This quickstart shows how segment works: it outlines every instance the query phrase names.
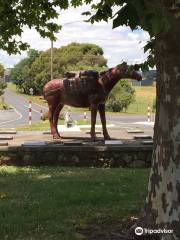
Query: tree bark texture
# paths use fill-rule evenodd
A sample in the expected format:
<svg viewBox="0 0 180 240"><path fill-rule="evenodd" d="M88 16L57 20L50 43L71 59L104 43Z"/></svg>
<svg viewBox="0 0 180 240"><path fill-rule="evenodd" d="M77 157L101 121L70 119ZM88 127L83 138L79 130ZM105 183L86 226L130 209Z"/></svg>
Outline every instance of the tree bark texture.
<svg viewBox="0 0 180 240"><path fill-rule="evenodd" d="M167 16L170 21L171 26L167 32L160 35L156 38L155 42L156 47L155 52L157 72L157 103L155 127L154 140L154 148L152 161L152 165L149 182L147 199L146 200L144 222L151 225L152 224L155 228L160 227L174 230L174 234L165 234L161 236L161 239L175 239L180 240L180 18L167 11Z"/></svg>

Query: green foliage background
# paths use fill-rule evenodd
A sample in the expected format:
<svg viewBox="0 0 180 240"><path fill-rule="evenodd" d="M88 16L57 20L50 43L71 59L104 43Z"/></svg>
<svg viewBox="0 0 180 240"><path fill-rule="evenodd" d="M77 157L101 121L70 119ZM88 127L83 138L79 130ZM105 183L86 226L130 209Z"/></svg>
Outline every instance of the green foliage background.
<svg viewBox="0 0 180 240"><path fill-rule="evenodd" d="M102 48L94 44L86 44L72 43L68 45L58 48L53 48L53 78L61 78L66 71L73 71L93 69L95 70L102 71L107 68L107 60L103 56L103 52ZM50 74L50 58L51 53L49 48L49 50L43 52L39 52L35 50L29 50L28 57L22 60L15 66L10 75L10 79L21 89L26 93L29 93L29 88L32 87L35 94L41 94L44 85L51 79Z"/></svg>
<svg viewBox="0 0 180 240"><path fill-rule="evenodd" d="M1 63L0 65L0 78L2 78L4 73L4 67Z"/></svg>
<svg viewBox="0 0 180 240"><path fill-rule="evenodd" d="M106 109L109 111L116 112L120 112L124 110L126 111L129 105L135 101L135 91L127 80L123 79L116 85L110 93L109 96L108 100L106 104Z"/></svg>
<svg viewBox="0 0 180 240"><path fill-rule="evenodd" d="M0 80L0 96L4 93L4 89L7 87L6 81L5 83L3 80Z"/></svg>

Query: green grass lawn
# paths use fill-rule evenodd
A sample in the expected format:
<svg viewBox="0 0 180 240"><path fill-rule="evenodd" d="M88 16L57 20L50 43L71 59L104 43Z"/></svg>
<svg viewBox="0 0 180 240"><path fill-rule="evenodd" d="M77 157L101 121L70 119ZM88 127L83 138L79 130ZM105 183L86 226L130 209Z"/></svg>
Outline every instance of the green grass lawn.
<svg viewBox="0 0 180 240"><path fill-rule="evenodd" d="M0 110L4 109L3 108L3 105L1 99L0 100Z"/></svg>
<svg viewBox="0 0 180 240"><path fill-rule="evenodd" d="M27 125L17 126L16 129L18 131L46 131L50 130L50 128L49 121L47 120L45 121L41 121L37 123L33 123L32 125ZM62 122L61 120L60 122Z"/></svg>
<svg viewBox="0 0 180 240"><path fill-rule="evenodd" d="M156 88L154 87L148 86L150 87L140 87L136 86L138 87L133 87L135 90L135 102L129 105L129 106L126 113L131 114L147 114L147 110L148 104L149 104L152 110L153 102L153 101L156 97Z"/></svg>
<svg viewBox="0 0 180 240"><path fill-rule="evenodd" d="M46 131L50 130L50 125L48 120L44 120L46 121L41 121L37 123L34 123L31 125L17 126L16 129L18 131ZM79 125L85 125L90 124L90 121L89 120L83 121L85 120L80 120L76 121L76 124ZM60 125L64 125L64 120L59 120L58 124ZM97 124L100 124L99 120L98 122L97 120Z"/></svg>
<svg viewBox="0 0 180 240"><path fill-rule="evenodd" d="M149 170L145 169L93 169L81 168L39 167L35 168L5 167L0 167L0 239L14 240L81 240L76 233L76 228L86 228L91 221L97 222L101 219L118 219L138 214L143 204L146 193Z"/></svg>

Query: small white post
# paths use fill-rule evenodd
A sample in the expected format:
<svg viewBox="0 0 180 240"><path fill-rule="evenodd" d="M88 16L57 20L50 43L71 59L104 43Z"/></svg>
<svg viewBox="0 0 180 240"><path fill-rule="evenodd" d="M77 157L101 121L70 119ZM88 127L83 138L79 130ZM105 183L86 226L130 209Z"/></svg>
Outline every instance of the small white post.
<svg viewBox="0 0 180 240"><path fill-rule="evenodd" d="M32 123L32 102L33 101L29 100L29 125L33 124Z"/></svg>
<svg viewBox="0 0 180 240"><path fill-rule="evenodd" d="M150 114L151 108L150 110L150 105L148 104L147 110L148 114L147 112L148 118L147 122L148 121L149 123L151 121L150 118L151 112Z"/></svg>
<svg viewBox="0 0 180 240"><path fill-rule="evenodd" d="M40 112L41 120L43 119L43 112L41 108Z"/></svg>
<svg viewBox="0 0 180 240"><path fill-rule="evenodd" d="M85 110L84 112L84 121L88 120L87 119L87 114Z"/></svg>

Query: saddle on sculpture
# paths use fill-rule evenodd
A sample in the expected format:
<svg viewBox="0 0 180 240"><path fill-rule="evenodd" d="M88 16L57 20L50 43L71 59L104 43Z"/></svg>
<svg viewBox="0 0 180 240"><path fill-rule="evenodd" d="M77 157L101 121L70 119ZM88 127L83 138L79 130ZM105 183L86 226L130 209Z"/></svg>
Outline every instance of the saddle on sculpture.
<svg viewBox="0 0 180 240"><path fill-rule="evenodd" d="M97 71L91 70L85 70L87 71L73 72L66 72L64 76L64 80L63 81L65 90L70 93L80 94L81 93L87 93L93 91L95 91L97 87L97 81L99 77L99 73Z"/></svg>
<svg viewBox="0 0 180 240"><path fill-rule="evenodd" d="M68 79L71 78L75 78L86 79L84 78L88 79L92 79L92 78L97 80L99 78L99 74L98 71L92 70L86 70L82 71L73 72L69 71L71 72L66 72L64 76L64 77Z"/></svg>

